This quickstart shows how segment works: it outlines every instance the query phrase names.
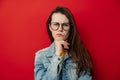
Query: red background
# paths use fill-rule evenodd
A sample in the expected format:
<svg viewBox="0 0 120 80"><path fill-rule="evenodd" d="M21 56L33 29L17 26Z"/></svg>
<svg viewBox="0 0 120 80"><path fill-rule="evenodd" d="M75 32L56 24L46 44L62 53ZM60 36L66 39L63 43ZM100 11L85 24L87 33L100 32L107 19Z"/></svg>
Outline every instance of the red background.
<svg viewBox="0 0 120 80"><path fill-rule="evenodd" d="M120 1L118 0L42 0L11 0L13 1L5 0L0 0L0 80L33 80L34 78L34 62L35 52L38 50L48 46L50 43L50 41L47 34L45 23L52 9L56 6L65 6L71 9L77 23L81 38L83 39L85 45L91 53L92 59L93 59L94 67L95 71L93 80L120 80L120 61L119 63L120 57Z"/></svg>

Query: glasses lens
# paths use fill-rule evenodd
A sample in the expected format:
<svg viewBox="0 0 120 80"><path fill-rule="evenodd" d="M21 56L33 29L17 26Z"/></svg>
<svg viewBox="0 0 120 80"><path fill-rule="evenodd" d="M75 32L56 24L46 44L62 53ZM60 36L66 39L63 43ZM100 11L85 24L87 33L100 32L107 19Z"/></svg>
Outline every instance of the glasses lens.
<svg viewBox="0 0 120 80"><path fill-rule="evenodd" d="M62 25L64 30L66 31L70 29L70 27L69 23L63 23Z"/></svg>
<svg viewBox="0 0 120 80"><path fill-rule="evenodd" d="M53 23L55 22L51 23L51 27L53 30L57 30L59 27L59 23Z"/></svg>

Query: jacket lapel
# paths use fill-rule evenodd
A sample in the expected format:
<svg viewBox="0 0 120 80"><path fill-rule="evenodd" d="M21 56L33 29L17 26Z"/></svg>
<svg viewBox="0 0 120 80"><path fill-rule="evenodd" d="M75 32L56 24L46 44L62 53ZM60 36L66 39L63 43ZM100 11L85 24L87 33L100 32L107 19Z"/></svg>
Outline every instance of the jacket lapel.
<svg viewBox="0 0 120 80"><path fill-rule="evenodd" d="M54 41L49 47L47 53L46 52L46 57L49 61L50 63L53 56L55 54L55 50Z"/></svg>

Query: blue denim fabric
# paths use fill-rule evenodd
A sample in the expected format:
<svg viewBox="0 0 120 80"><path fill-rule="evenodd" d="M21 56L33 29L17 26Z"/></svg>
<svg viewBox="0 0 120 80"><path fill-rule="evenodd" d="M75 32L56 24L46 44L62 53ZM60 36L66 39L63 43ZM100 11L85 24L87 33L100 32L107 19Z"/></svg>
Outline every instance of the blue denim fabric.
<svg viewBox="0 0 120 80"><path fill-rule="evenodd" d="M35 80L92 80L92 76L89 75L89 73L84 74L84 73L79 77L76 75L77 63L71 59L70 55L67 54L69 53L66 54L64 58L60 56L55 55L55 47L53 42L49 47L41 50L37 52L36 51L35 62L35 67L34 72Z"/></svg>

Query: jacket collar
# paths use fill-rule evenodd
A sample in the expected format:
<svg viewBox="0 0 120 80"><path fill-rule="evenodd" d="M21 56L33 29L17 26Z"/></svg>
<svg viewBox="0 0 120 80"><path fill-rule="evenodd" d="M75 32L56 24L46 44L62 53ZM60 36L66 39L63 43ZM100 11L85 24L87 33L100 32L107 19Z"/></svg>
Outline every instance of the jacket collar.
<svg viewBox="0 0 120 80"><path fill-rule="evenodd" d="M48 58L53 56L55 53L55 43L53 42L49 47L47 52L46 57L48 57Z"/></svg>

